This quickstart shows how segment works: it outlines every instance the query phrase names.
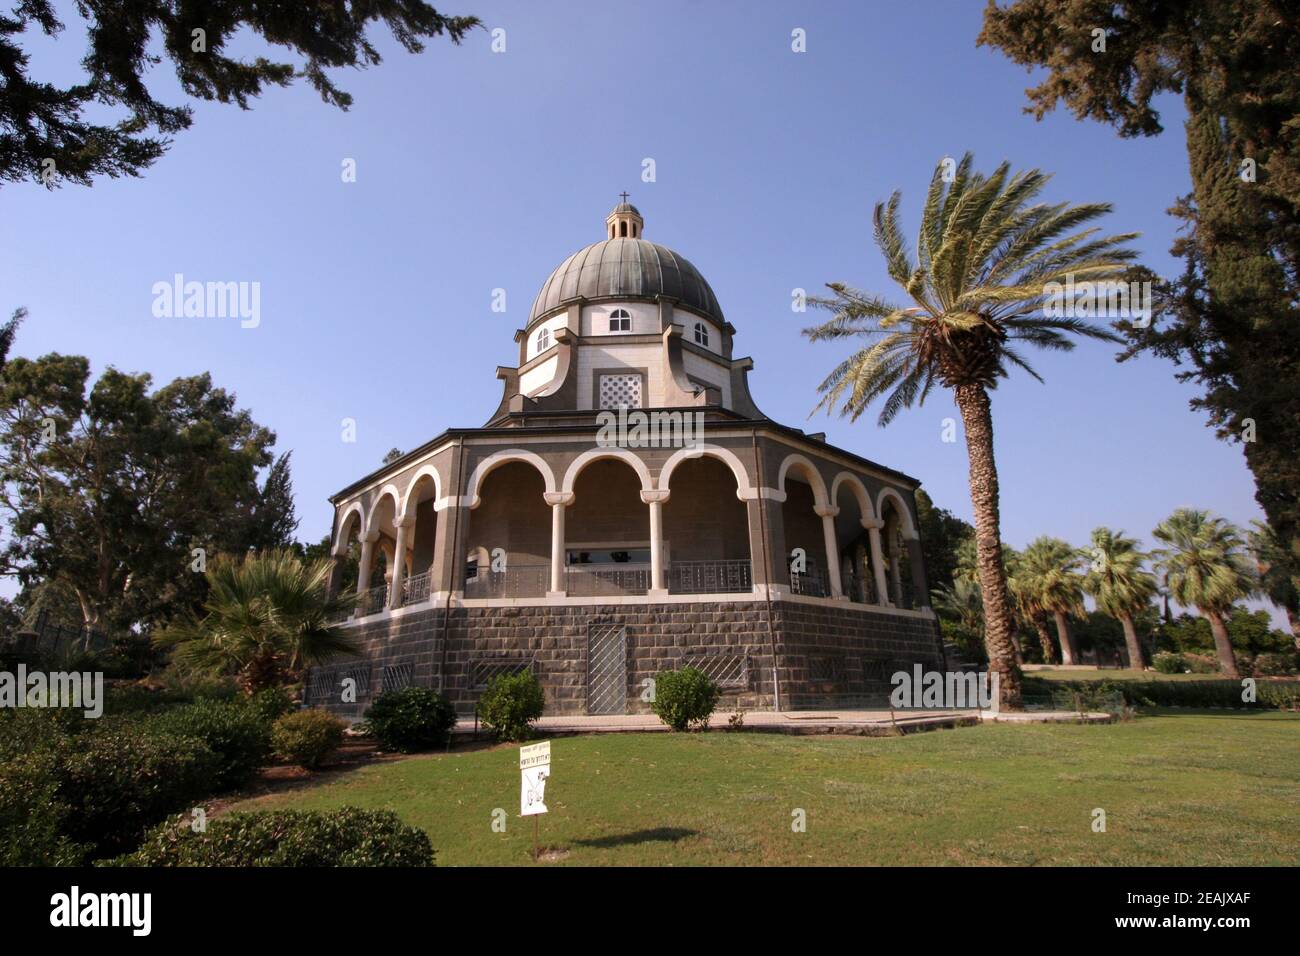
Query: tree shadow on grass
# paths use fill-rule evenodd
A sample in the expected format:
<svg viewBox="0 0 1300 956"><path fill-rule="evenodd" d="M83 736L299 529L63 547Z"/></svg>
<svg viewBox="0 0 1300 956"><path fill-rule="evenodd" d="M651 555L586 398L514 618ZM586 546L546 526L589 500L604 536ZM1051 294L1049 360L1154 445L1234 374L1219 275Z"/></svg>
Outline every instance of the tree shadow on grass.
<svg viewBox="0 0 1300 956"><path fill-rule="evenodd" d="M577 845L596 848L608 848L654 842L667 842L674 843L691 836L697 835L699 831L683 828L661 827L590 839L576 839L569 842Z"/></svg>

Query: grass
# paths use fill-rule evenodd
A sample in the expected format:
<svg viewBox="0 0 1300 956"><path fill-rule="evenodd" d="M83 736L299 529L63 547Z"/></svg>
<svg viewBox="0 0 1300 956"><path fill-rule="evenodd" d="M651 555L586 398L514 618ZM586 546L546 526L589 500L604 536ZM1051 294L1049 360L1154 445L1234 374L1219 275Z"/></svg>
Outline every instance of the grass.
<svg viewBox="0 0 1300 956"><path fill-rule="evenodd" d="M1164 674L1154 670L1136 671L1126 668L1082 668L1075 670L1036 670L1024 672L1028 677L1059 681L1124 680L1140 680L1144 681L1157 680L1187 681L1192 680L1225 680L1221 674L1198 674L1192 673Z"/></svg>
<svg viewBox="0 0 1300 956"><path fill-rule="evenodd" d="M552 865L827 865L831 864L1294 865L1300 862L1300 837L1294 810L1300 803L1300 718L1280 713L1192 713L1180 711L1107 726L990 725L891 738L799 737L753 733L623 734L556 739L541 840L559 858ZM520 782L514 745L373 764L296 790L245 801L231 809L386 807L429 832L441 865L531 864L532 823L517 816ZM1093 808L1106 810L1106 833L1092 832ZM506 811L507 833L492 831L494 808ZM806 811L807 832L792 833L792 812Z"/></svg>

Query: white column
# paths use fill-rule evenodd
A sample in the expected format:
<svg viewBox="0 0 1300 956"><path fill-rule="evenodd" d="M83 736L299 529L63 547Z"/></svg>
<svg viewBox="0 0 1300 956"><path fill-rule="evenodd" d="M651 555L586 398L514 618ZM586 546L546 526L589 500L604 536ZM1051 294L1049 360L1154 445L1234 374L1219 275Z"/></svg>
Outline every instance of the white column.
<svg viewBox="0 0 1300 956"><path fill-rule="evenodd" d="M413 520L397 525L396 539L388 599L388 607L393 610L402 606L402 590L406 567L406 543L409 529L413 523Z"/></svg>
<svg viewBox="0 0 1300 956"><path fill-rule="evenodd" d="M868 532L871 556L871 562L877 595L877 603L881 606L891 606L884 567L881 537L880 533L884 523L881 519L862 518L861 524Z"/></svg>
<svg viewBox="0 0 1300 956"><path fill-rule="evenodd" d="M651 554L651 578L648 597L662 597L667 595L664 573L662 519L662 506L669 498L670 490L656 490L648 491L642 490L641 499L649 506L649 515Z"/></svg>
<svg viewBox="0 0 1300 956"><path fill-rule="evenodd" d="M552 507L552 532L550 588L546 597L564 597L566 592L565 569L565 510L574 500L574 492L546 492L543 499Z"/></svg>
<svg viewBox="0 0 1300 956"><path fill-rule="evenodd" d="M815 512L822 518L830 592L832 599L843 599L842 583L840 573L839 553L834 524L834 519L839 513L838 507L833 505L819 505L815 507Z"/></svg>
<svg viewBox="0 0 1300 956"><path fill-rule="evenodd" d="M362 541L357 588L358 597L363 596L369 585L373 557L374 539L367 538ZM359 606L356 612L357 617L363 613L363 609Z"/></svg>

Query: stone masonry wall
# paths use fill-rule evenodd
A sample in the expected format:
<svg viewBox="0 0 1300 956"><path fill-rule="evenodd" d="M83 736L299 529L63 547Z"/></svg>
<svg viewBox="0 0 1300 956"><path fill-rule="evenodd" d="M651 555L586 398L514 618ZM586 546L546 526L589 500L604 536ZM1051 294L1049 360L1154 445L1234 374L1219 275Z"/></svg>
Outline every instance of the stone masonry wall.
<svg viewBox="0 0 1300 956"><path fill-rule="evenodd" d="M482 607L433 608L360 625L357 629L366 657L314 670L308 689L309 702L357 717L384 688L411 685L442 689L461 714L471 714L485 681L500 671L531 667L545 690L548 714L587 714L589 628L612 624L626 628L627 712L649 712L643 694L655 673L692 663L730 678L720 708L772 709L772 642L779 658L783 709L882 705L892 671L916 662L941 667L941 646L933 619L858 610L850 606L780 601L772 602L772 632L768 627L768 605L766 601L714 602L703 600L695 603ZM346 703L339 697L346 676L356 681L357 699Z"/></svg>

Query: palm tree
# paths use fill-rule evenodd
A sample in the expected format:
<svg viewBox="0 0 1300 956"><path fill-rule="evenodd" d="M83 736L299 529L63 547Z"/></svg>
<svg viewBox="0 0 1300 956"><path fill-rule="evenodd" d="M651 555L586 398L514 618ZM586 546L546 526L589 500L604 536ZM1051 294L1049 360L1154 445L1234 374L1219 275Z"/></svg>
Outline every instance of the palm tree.
<svg viewBox="0 0 1300 956"><path fill-rule="evenodd" d="M803 331L813 341L861 337L869 342L838 365L820 385L821 406L858 419L876 398L884 398L878 421L885 426L903 409L924 401L936 384L951 391L963 420L969 463L969 483L976 527L979 576L985 610L985 640L991 667L999 673L1002 707L1020 708L1021 678L1011 638L1014 625L1000 543L999 496L989 392L1012 366L1039 378L1014 344L1056 350L1073 348L1072 334L1116 341L1114 333L1077 318L1046 316L1052 284L1116 278L1137 253L1123 247L1136 233L1098 238L1095 229L1075 229L1111 210L1109 204L1030 204L1050 178L1037 169L1009 175L1009 164L1003 163L989 176L971 172L972 156L968 152L947 176L951 161L938 164L928 191L913 259L898 223L899 192L874 209L874 231L891 277L903 288L911 304L902 306L836 282L828 285L834 296L812 302L835 313L827 322Z"/></svg>
<svg viewBox="0 0 1300 956"><path fill-rule="evenodd" d="M1251 522L1252 528L1247 534L1250 549L1255 559L1260 588L1273 604L1283 609L1287 618L1297 650L1300 651L1300 561L1282 545L1273 529L1256 520Z"/></svg>
<svg viewBox="0 0 1300 956"><path fill-rule="evenodd" d="M1144 670L1144 664L1134 622L1134 615L1149 606L1157 591L1156 577L1142 567L1148 556L1138 549L1138 542L1106 527L1098 527L1092 531L1091 562L1083 580L1083 587L1095 599L1098 610L1119 620L1123 628L1131 669Z"/></svg>
<svg viewBox="0 0 1300 956"><path fill-rule="evenodd" d="M1029 567L1024 564L1022 554L1014 551L1003 543L1004 555L1007 555L1008 585L1018 623L1035 632L1039 641L1044 663L1053 664L1057 661L1056 651L1047 627L1047 612L1040 602L1034 589Z"/></svg>
<svg viewBox="0 0 1300 956"><path fill-rule="evenodd" d="M154 640L157 645L175 647L174 659L183 670L211 675L234 674L247 693L295 680L303 668L336 658L360 653L352 635L336 626L357 602L351 591L335 597L328 593L330 560L305 561L286 549L247 554L242 560L220 555L205 572L209 587L202 617L194 617L171 626Z"/></svg>
<svg viewBox="0 0 1300 956"><path fill-rule="evenodd" d="M1033 541L1021 555L1020 572L1024 590L1029 594L1032 605L1054 618L1063 665L1075 664L1078 657L1069 620L1071 616L1084 617L1082 577L1078 572L1079 552L1063 540L1042 535Z"/></svg>
<svg viewBox="0 0 1300 956"><path fill-rule="evenodd" d="M1235 602L1251 595L1256 590L1257 582L1252 564L1247 556L1241 531L1223 518L1195 509L1180 508L1154 529L1153 535L1168 547L1152 552L1165 575L1167 587L1173 600L1185 607L1196 607L1210 623L1222 671L1229 677L1240 677L1225 621Z"/></svg>
<svg viewBox="0 0 1300 956"><path fill-rule="evenodd" d="M959 624L963 631L982 642L984 621L982 601L978 585L968 580L956 579L951 585L941 585L931 591L932 606L936 613Z"/></svg>

